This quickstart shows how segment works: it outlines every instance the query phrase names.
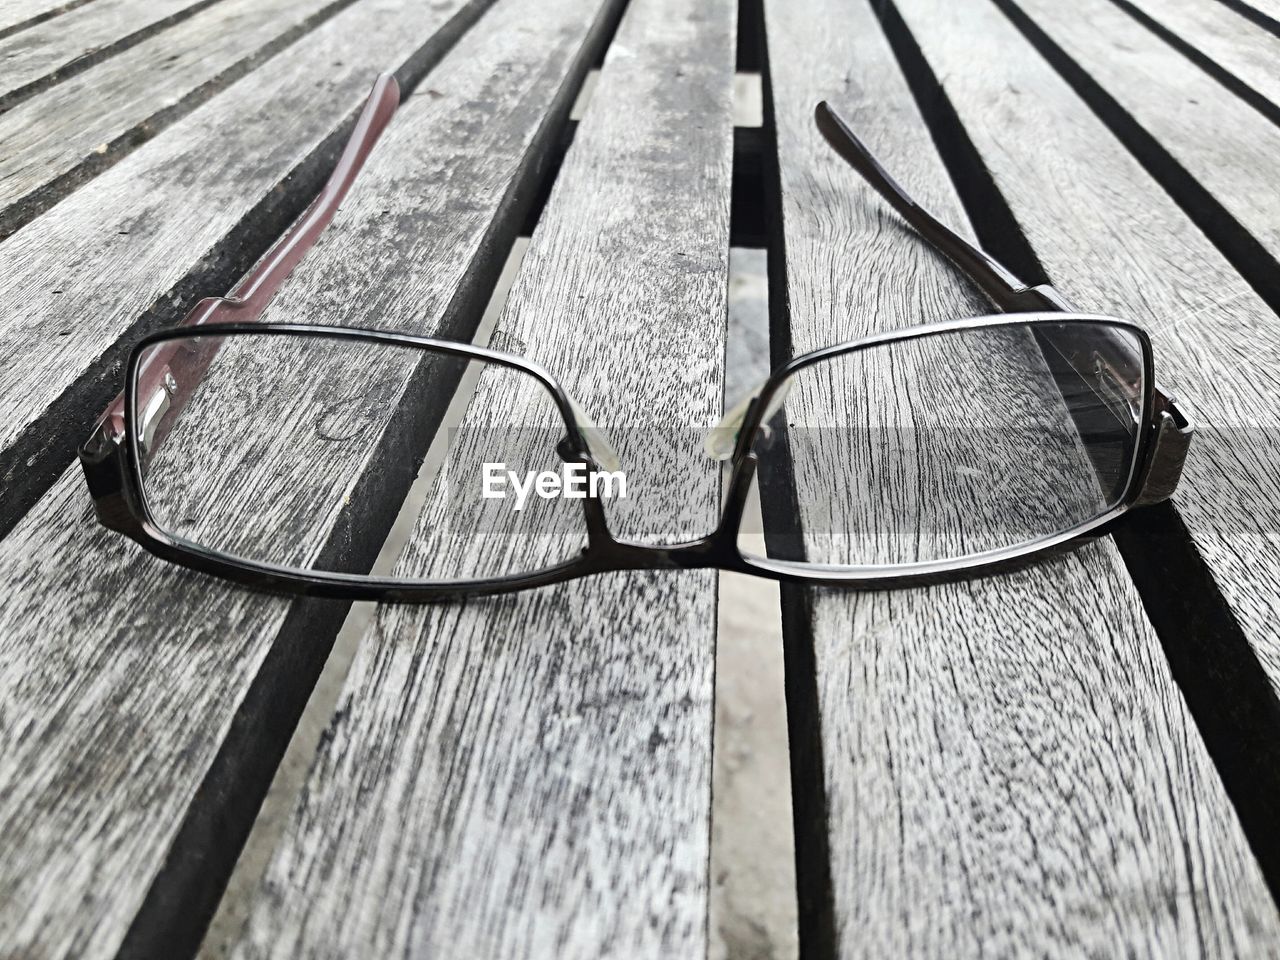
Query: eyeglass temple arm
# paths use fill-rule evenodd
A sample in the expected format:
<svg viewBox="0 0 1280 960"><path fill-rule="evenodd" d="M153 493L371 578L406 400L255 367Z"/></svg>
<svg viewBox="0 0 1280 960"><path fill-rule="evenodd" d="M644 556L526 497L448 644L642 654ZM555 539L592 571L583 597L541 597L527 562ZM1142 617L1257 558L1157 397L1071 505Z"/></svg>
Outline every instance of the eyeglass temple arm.
<svg viewBox="0 0 1280 960"><path fill-rule="evenodd" d="M1050 284L1029 286L974 243L964 238L923 208L900 186L832 107L823 100L815 108L815 123L832 148L856 170L917 232L964 271L994 304L1004 311L1079 311ZM1146 463L1142 467L1144 477L1137 504L1156 503L1171 496L1178 482L1194 428L1192 423L1178 408L1175 399L1157 384L1154 388L1155 434Z"/></svg>
<svg viewBox="0 0 1280 960"><path fill-rule="evenodd" d="M202 298L180 323L180 328L218 322L256 322L281 285L331 221L378 140L398 108L401 93L393 74L380 75L326 184L296 221L237 283L226 297ZM139 373L136 388L138 408L145 422L138 425L146 448L153 450L161 441L216 356L217 340L198 345L191 341L170 341L151 349ZM120 393L96 423L93 435L81 450L81 460L99 459L124 436L124 392Z"/></svg>
<svg viewBox="0 0 1280 960"><path fill-rule="evenodd" d="M817 127L834 150L852 167L926 240L960 267L1002 311L1072 310L1053 288L1027 286L998 261L951 229L918 204L884 168L866 146L827 102L823 101L814 108ZM765 387L762 382L759 387L726 413L705 439L704 450L711 459L728 460L735 448L738 433L749 409L749 402ZM776 400L768 413L778 406Z"/></svg>
<svg viewBox="0 0 1280 960"><path fill-rule="evenodd" d="M964 271L998 307L1006 311L1046 309L1071 309L1051 287L1029 287L1007 268L976 245L957 233L918 204L883 167L871 152L830 105L823 100L815 109L816 125L833 149L852 167L923 237Z"/></svg>

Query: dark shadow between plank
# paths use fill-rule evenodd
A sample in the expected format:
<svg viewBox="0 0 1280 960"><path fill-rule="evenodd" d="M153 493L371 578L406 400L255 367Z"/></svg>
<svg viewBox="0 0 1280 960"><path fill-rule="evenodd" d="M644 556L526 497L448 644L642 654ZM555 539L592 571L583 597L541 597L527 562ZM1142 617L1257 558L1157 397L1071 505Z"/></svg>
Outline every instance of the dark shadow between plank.
<svg viewBox="0 0 1280 960"><path fill-rule="evenodd" d="M1172 503L1131 513L1113 537L1164 649L1174 676L1233 806L1273 897L1280 903L1280 834L1275 829L1275 805L1280 795L1280 701ZM886 0L871 1L982 245L1028 282L1041 283L1048 279L1025 236L896 7ZM1002 10L1013 5L1007 0L993 0Z"/></svg>
<svg viewBox="0 0 1280 960"><path fill-rule="evenodd" d="M92 49L60 65L48 73L10 91L0 97L0 113L8 110L17 104L42 91L122 52L174 25L189 18L213 5L218 0L198 0L198 2L115 40Z"/></svg>
<svg viewBox="0 0 1280 960"><path fill-rule="evenodd" d="M165 293L108 348L93 368L66 389L39 420L30 424L0 456L0 484L6 492L0 504L0 539L7 534L73 462L77 446L86 438L97 415L120 389L123 366L134 341L148 333L177 324L199 299L227 291L301 213L324 184L356 121L357 107L342 124L256 204L202 259L200 264ZM62 185L32 217L154 135L354 1L338 1L163 112L162 122L153 116L142 139L103 155L102 166L87 170L83 165L55 183ZM406 100L421 80L493 2L486 0L463 8L395 72ZM58 337L75 335L73 329L57 333ZM0 220L0 240L6 235Z"/></svg>
<svg viewBox="0 0 1280 960"><path fill-rule="evenodd" d="M1198 66L1238 97L1243 100L1274 123L1280 126L1280 107L1230 72L1190 43L1152 18L1128 0L1111 0L1114 4L1162 40Z"/></svg>
<svg viewBox="0 0 1280 960"><path fill-rule="evenodd" d="M92 0L70 0L68 2L47 10L19 22L0 29L0 40L56 17L89 3Z"/></svg>
<svg viewBox="0 0 1280 960"><path fill-rule="evenodd" d="M997 6L1199 228L1224 255L1236 270L1275 312L1280 312L1280 264L1252 234L1116 100L1057 44L1012 0L992 0Z"/></svg>
<svg viewBox="0 0 1280 960"><path fill-rule="evenodd" d="M277 768L351 604L346 602L305 599L293 602L285 622L232 721L231 728L190 805L160 872L156 875L119 951L118 958L187 957L195 955L221 898ZM481 254L443 313L440 337L468 340L496 285L521 225L526 221L535 196L547 193L559 166L549 163L550 154L565 137L569 111L585 76L613 36L626 4L619 0L584 41L579 61L525 156L500 209L488 227ZM417 412L405 411L386 448L396 453L386 461L387 470L367 470L360 486L377 492L359 492L350 498L368 512L345 519L346 525L379 532L379 536L352 538L338 529L329 541L336 545L362 540L375 545L369 555L352 559L371 566L412 482L445 403L417 404ZM397 74L407 97L466 27L455 30L447 43L435 46L428 57L421 50ZM425 383L407 391L407 395L429 395L432 387ZM406 448L420 451L415 457L404 457ZM345 139L346 131L335 138L339 147Z"/></svg>
<svg viewBox="0 0 1280 960"><path fill-rule="evenodd" d="M1261 28L1280 37L1280 22L1259 10L1243 0L1219 0L1222 4Z"/></svg>
<svg viewBox="0 0 1280 960"><path fill-rule="evenodd" d="M247 55L239 61L186 94L182 98L150 116L105 145L104 149L84 157L72 168L0 211L0 242L21 229L82 185L90 181L222 91L352 4L356 0L336 0ZM71 74L64 74L57 79L65 79Z"/></svg>
<svg viewBox="0 0 1280 960"><path fill-rule="evenodd" d="M836 955L835 914L829 843L828 807L814 645L812 589L784 583L780 587L784 674L793 816L799 953L806 960L829 960ZM766 246L771 366L776 369L791 358L793 347L776 126L763 0L739 0L739 67L749 63L762 77L763 126L745 132L744 143L753 142L751 153L742 150L743 174L739 176L739 151L735 148L734 219L745 214L747 223L730 227L745 238L756 237ZM795 484L779 472L759 476L766 546L772 537L798 537L799 506L795 499Z"/></svg>

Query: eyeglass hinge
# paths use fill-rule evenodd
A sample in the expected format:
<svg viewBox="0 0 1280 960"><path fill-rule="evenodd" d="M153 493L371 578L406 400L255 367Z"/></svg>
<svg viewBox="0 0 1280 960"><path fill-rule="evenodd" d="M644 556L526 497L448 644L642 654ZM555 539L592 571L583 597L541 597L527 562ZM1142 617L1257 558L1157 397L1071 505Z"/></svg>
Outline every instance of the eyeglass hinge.
<svg viewBox="0 0 1280 960"><path fill-rule="evenodd" d="M109 414L99 421L90 437L78 450L78 457L98 518L108 528L125 532L133 531L137 525L126 499L125 471L126 467L123 444L124 436L122 426Z"/></svg>
<svg viewBox="0 0 1280 960"><path fill-rule="evenodd" d="M1194 423L1178 406L1175 398L1157 386L1155 390L1155 410L1156 424L1152 449L1147 461L1146 475L1134 506L1144 506L1159 503L1169 499L1178 485L1194 431Z"/></svg>

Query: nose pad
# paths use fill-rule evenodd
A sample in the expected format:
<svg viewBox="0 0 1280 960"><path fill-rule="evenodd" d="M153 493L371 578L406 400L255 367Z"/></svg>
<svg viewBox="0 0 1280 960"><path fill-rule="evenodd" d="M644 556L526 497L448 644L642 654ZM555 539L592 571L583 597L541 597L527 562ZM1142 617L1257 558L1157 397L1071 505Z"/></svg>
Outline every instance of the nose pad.
<svg viewBox="0 0 1280 960"><path fill-rule="evenodd" d="M703 446L704 452L711 460L726 461L732 458L747 413L752 403L765 389L767 382L748 394L727 411L718 423L707 432ZM774 391L764 415L760 420L762 438L766 443L771 436L770 422L785 401L790 385L790 380L784 382Z"/></svg>
<svg viewBox="0 0 1280 960"><path fill-rule="evenodd" d="M718 423L707 432L703 445L704 453L712 460L725 461L731 458L737 442L737 438L750 405L756 398L757 394L750 393L727 411Z"/></svg>
<svg viewBox="0 0 1280 960"><path fill-rule="evenodd" d="M587 447L587 451L598 466L606 471L615 472L621 470L621 461L609 437L572 398L567 398ZM557 449L563 459L570 460L577 458L578 452L573 450L568 437L564 437Z"/></svg>

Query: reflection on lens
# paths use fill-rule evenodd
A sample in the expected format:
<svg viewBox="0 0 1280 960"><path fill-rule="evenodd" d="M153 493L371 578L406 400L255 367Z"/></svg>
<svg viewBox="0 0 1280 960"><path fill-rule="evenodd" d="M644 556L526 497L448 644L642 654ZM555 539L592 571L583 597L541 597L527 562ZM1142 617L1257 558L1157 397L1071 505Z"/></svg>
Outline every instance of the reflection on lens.
<svg viewBox="0 0 1280 960"><path fill-rule="evenodd" d="M263 333L191 337L154 344L144 353L136 386L132 425L143 452L145 501L155 523L173 537L234 558L302 570L368 572L420 467L419 501L408 517L415 526L392 577L452 581L528 574L577 557L586 541L581 502L526 494L516 510L516 497L485 497L486 464L499 464L519 477L565 470L555 448L566 431L553 397L538 380L520 371L418 347L340 337Z"/></svg>
<svg viewBox="0 0 1280 960"><path fill-rule="evenodd" d="M1146 392L1144 355L1138 338L1125 327L1082 321L1047 324L1014 324L949 331L845 352L798 370L788 379L785 400L752 445L758 459L757 482L765 508L767 554L772 560L843 567L902 567L955 560L1022 547L1078 527L1108 512L1121 501L1130 483Z"/></svg>

